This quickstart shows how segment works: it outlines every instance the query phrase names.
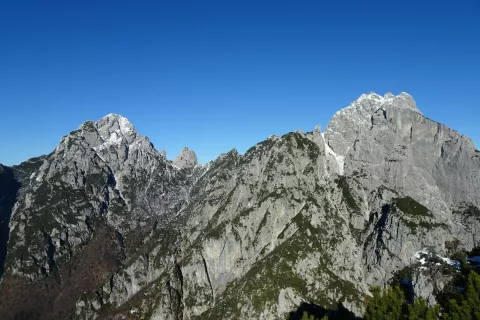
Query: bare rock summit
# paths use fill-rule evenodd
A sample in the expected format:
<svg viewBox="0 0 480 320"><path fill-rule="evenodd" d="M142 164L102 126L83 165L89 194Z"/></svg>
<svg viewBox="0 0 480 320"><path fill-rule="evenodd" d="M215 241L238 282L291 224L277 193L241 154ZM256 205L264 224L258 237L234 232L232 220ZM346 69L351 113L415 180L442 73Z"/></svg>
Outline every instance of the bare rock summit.
<svg viewBox="0 0 480 320"><path fill-rule="evenodd" d="M186 168L192 168L196 166L198 164L197 157L194 151L186 147L184 147L173 162L174 165L181 169Z"/></svg>

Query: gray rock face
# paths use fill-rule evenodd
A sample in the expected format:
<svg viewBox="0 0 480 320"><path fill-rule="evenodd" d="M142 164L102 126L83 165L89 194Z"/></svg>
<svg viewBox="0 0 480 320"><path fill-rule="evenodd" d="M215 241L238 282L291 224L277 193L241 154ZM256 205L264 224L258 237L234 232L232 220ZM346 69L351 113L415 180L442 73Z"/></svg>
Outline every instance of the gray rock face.
<svg viewBox="0 0 480 320"><path fill-rule="evenodd" d="M344 170L347 176L358 175L365 186L376 186L383 184L408 195L436 210L443 211L455 204L471 203L478 207L480 199L480 179L479 164L480 159L471 140L455 131L422 116L417 109L411 96L403 93L396 97L387 94L384 98L374 94L363 95L348 107L337 112L327 127L325 135L327 144L331 146L333 151L345 159Z"/></svg>
<svg viewBox="0 0 480 320"><path fill-rule="evenodd" d="M198 163L197 161L197 157L194 151L191 150L186 147L185 146L173 162L174 165L182 169L185 168L191 168L195 167Z"/></svg>
<svg viewBox="0 0 480 320"><path fill-rule="evenodd" d="M145 232L153 227L159 228L186 202L190 182L186 172L180 172L156 150L146 137L140 136L126 119L117 115L109 115L96 122L88 121L62 139L57 148L40 163L24 182L11 216L9 245L6 266L8 280L17 277L27 278L37 283L44 281L55 281L51 299L60 294L70 302L79 299L84 292L94 290L101 283L125 278L114 273L122 261L135 255L137 232ZM97 271L92 277L88 277L90 283L81 280L84 276L79 270L77 273L70 271L85 263L86 258ZM140 288L135 277L131 278L127 273L131 288L113 287L109 296L115 296L117 290L135 293ZM41 304L26 312L41 313L45 306ZM69 305L58 301L59 305L52 308L59 312ZM87 317L95 315L97 311L85 311ZM72 284L65 289L65 282L57 279L65 279ZM33 289L32 302L41 299L36 296ZM18 170L28 167L28 163L23 163ZM119 294L125 301L130 295ZM75 289L70 288L75 284Z"/></svg>
<svg viewBox="0 0 480 320"><path fill-rule="evenodd" d="M349 106L338 111L333 117L327 126L325 134L327 142L333 150L335 152L340 155L345 155L357 139L359 133L368 130L373 126L372 117L377 117L391 109L400 109L402 112L408 110L420 114L415 102L411 96L406 93L402 93L396 97L389 92L383 97L374 93L362 95Z"/></svg>
<svg viewBox="0 0 480 320"><path fill-rule="evenodd" d="M61 314L80 319L133 317L151 319L280 319L304 300L334 309L338 301L358 314L371 285L385 285L402 269L415 263L413 257L418 250L428 247L444 257L456 251L477 246L480 227L479 189L480 156L470 139L423 116L410 95L402 93L396 96L363 95L348 107L336 113L323 134L318 126L313 132L296 131L282 136L272 136L249 149L243 156L232 150L204 166L197 165L196 154L186 147L172 163L120 115L109 115L96 122L88 121L64 138L52 153L31 165L24 163L14 170L21 184L12 213L6 268L1 295L0 311L7 319L20 313L39 314L46 319L56 319ZM413 279L415 292L434 301L433 291L449 279L431 282L426 274L420 273ZM27 301L37 301L44 295L41 288L49 284L48 303L31 303L28 310L20 309L16 292L26 292ZM87 276L81 270L92 270Z"/></svg>

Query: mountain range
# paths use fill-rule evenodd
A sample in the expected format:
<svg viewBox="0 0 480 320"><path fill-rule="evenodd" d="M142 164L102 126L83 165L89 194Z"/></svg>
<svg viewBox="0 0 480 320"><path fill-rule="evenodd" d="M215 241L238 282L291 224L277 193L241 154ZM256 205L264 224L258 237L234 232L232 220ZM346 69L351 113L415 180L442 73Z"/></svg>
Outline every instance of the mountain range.
<svg viewBox="0 0 480 320"><path fill-rule="evenodd" d="M284 319L304 302L335 310L340 305L359 316L372 287L389 283L404 269L418 264L418 252L433 252L449 264L448 257L461 250L471 250L479 245L480 215L480 153L469 138L422 115L413 98L408 93L379 95L372 93L362 95L349 106L336 112L323 132L318 125L312 132L291 132L282 136L273 135L252 147L242 155L234 149L201 166L194 152L186 147L172 162L124 117L112 113L97 121L88 121L64 137L51 153L10 167L0 165L0 314L7 319ZM449 275L431 274L426 267L414 268L414 295L425 297L429 303L435 303L435 293L449 281Z"/></svg>

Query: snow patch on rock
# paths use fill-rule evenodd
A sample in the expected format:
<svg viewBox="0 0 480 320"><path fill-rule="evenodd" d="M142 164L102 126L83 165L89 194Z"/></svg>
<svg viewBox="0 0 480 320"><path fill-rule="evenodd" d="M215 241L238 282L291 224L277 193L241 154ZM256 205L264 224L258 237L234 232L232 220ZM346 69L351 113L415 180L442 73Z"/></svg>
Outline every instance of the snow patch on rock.
<svg viewBox="0 0 480 320"><path fill-rule="evenodd" d="M340 155L336 154L333 150L328 144L324 138L326 155L329 156L334 159L339 169L339 174L342 175L344 174L345 157ZM322 137L324 137L324 135L322 132Z"/></svg>
<svg viewBox="0 0 480 320"><path fill-rule="evenodd" d="M434 254L427 249L428 248L424 248L414 253L413 257L412 255L412 260L418 262L423 266L427 264L429 258L433 258L436 257L443 261L446 264L453 266L457 269L460 269L461 265L459 261L444 257ZM421 268L426 270L426 267ZM435 264L439 265L439 262Z"/></svg>

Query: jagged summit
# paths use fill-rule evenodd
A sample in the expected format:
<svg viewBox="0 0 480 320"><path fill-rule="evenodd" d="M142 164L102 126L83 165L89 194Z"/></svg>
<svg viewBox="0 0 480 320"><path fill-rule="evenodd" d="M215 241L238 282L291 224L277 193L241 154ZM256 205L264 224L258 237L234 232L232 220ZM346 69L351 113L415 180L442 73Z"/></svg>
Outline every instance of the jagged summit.
<svg viewBox="0 0 480 320"><path fill-rule="evenodd" d="M105 145L118 144L124 138L129 144L133 142L137 137L137 133L132 123L126 118L120 115L116 114L109 114L94 123L100 135L103 140Z"/></svg>
<svg viewBox="0 0 480 320"><path fill-rule="evenodd" d="M112 114L112 113L105 116L96 122L99 128L99 129L103 127L113 127L117 128L124 134L133 132L135 129L132 123L126 118L118 114Z"/></svg>
<svg viewBox="0 0 480 320"><path fill-rule="evenodd" d="M0 201L0 214L8 218L8 237L0 237L0 259L7 252L0 291L0 312L3 320L24 317L47 319L115 319L132 317L147 319L283 319L304 300L328 308L336 307L338 301L354 313L360 314L371 286L382 286L409 269L415 295L431 299L435 290L423 269L417 270L416 256L427 246L443 257L479 246L474 234L480 227L480 157L470 140L451 129L421 115L410 95L404 93L379 95L372 93L363 95L348 107L335 114L323 133L319 125L311 132L292 132L260 142L241 155L233 148L205 166L197 166L196 154L186 146L174 161L167 160L165 152L161 153L122 116L111 114L97 121L88 121L65 137L53 153L11 168L14 180L6 179L7 167L0 167L0 191L10 189L12 201ZM448 283L450 276L442 273L438 280L439 287ZM21 189L11 189L12 181Z"/></svg>
<svg viewBox="0 0 480 320"><path fill-rule="evenodd" d="M415 101L411 95L405 92L401 92L400 94L396 96L390 92L387 93L383 96L372 92L368 94L363 94L356 100L346 108L339 111L340 112L343 110L351 108L357 108L360 106L367 107L381 108L396 107L400 107L410 109L415 111L421 113L417 107Z"/></svg>
<svg viewBox="0 0 480 320"><path fill-rule="evenodd" d="M173 162L174 165L181 169L186 168L192 168L194 167L198 164L197 157L194 151L189 149L188 147L184 147L182 150Z"/></svg>
<svg viewBox="0 0 480 320"><path fill-rule="evenodd" d="M403 92L396 96L389 92L382 96L372 92L371 93L362 95L348 106L336 112L326 127L325 134L328 143L336 153L344 155L353 144L359 133L370 129L374 124L379 125L380 121L374 119L389 118L393 117L397 118L402 115L408 114L409 118L421 113L417 107L415 101L412 96L407 93Z"/></svg>
<svg viewBox="0 0 480 320"><path fill-rule="evenodd" d="M78 129L80 130L93 125L97 129L103 131L107 130L111 131L113 130L117 130L123 134L130 134L136 132L135 128L131 122L126 118L121 115L117 114L110 113L100 119L95 121L89 120L81 124Z"/></svg>
<svg viewBox="0 0 480 320"><path fill-rule="evenodd" d="M127 118L117 114L109 114L96 121L88 120L79 126L78 130L72 132L66 137L66 141L80 135L84 137L94 148L106 148L112 145L121 145L123 140L123 144L131 144L143 137L138 134L133 125Z"/></svg>

